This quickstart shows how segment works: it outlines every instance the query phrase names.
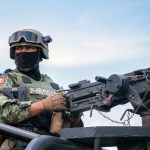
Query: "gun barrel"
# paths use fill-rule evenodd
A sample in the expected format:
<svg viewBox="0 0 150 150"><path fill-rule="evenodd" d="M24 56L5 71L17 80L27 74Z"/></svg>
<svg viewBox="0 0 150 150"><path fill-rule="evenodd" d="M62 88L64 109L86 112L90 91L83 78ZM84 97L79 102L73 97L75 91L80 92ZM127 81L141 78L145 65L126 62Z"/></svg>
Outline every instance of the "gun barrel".
<svg viewBox="0 0 150 150"><path fill-rule="evenodd" d="M105 77L97 76L96 75L95 80L98 82L106 83L107 81L107 79Z"/></svg>

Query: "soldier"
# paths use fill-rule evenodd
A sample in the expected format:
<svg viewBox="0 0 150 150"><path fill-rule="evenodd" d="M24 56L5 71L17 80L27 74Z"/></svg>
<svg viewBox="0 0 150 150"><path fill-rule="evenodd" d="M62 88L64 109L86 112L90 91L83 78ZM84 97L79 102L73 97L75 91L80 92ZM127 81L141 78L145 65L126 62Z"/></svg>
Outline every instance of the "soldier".
<svg viewBox="0 0 150 150"><path fill-rule="evenodd" d="M50 129L50 125L51 111L55 109L65 109L66 105L66 100L65 96L61 93L55 93L56 90L59 90L59 86L55 83L54 83L52 79L46 75L41 74L39 68L39 63L44 59L48 59L49 57L48 52L49 54L48 44L53 40L48 36L44 36L39 32L35 30L31 29L26 29L14 32L9 38L10 52L10 58L15 60L16 70L11 70L9 69L4 72L4 74L0 75L0 118L1 122L13 125L18 127L27 129L31 130L40 134L49 134ZM13 141L12 143L8 138L2 144L0 149L10 150L15 145L17 148L17 143ZM13 98L9 98L9 91L6 91L4 95L4 89L8 88L12 88L14 87L19 87L25 89L24 93L21 93L21 90L13 93ZM80 122L80 119L76 119L79 121L75 126ZM24 149L23 145L21 149Z"/></svg>

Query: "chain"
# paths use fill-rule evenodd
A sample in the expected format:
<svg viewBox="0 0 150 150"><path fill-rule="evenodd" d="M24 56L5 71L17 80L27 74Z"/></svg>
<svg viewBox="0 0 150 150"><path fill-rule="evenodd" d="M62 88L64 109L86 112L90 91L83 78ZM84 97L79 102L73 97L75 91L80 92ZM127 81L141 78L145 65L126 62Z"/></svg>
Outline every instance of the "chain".
<svg viewBox="0 0 150 150"><path fill-rule="evenodd" d="M107 116L103 113L100 111L98 111L101 116L102 116L113 123L123 124L121 125L126 126L130 126L130 122L131 120L137 112L141 105L144 103L141 103L142 104L138 106L134 111L134 113L133 111L131 116L131 114L128 110L127 117L128 118L123 121L118 121L114 120ZM146 94L145 93L143 97L145 97L145 96L147 93ZM142 101L143 102L143 99L142 100Z"/></svg>
<svg viewBox="0 0 150 150"><path fill-rule="evenodd" d="M144 105L146 109L150 110L148 109L150 108L147 108L143 103L144 99L145 99L147 94L148 94L147 90L143 96L141 104L133 111L135 112L132 112L132 116L128 110L127 118L128 119L124 120L124 123L128 125L126 126L130 126L130 122L131 120L138 111L141 106Z"/></svg>
<svg viewBox="0 0 150 150"><path fill-rule="evenodd" d="M118 121L114 120L107 116L103 113L100 111L98 111L101 116L102 116L113 123L123 124L121 125L126 126L128 126L129 125L128 120L128 119L124 121Z"/></svg>
<svg viewBox="0 0 150 150"><path fill-rule="evenodd" d="M127 119L123 121L125 122L123 123L126 123L126 126L130 126L130 121L133 117L135 113L132 113L132 116L128 110Z"/></svg>

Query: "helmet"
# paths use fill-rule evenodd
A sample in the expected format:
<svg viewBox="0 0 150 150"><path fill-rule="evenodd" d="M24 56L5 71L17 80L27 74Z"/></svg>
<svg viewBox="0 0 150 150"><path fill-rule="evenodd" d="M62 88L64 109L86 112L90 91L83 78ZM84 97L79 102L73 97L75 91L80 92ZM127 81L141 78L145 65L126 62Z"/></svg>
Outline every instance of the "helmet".
<svg viewBox="0 0 150 150"><path fill-rule="evenodd" d="M15 48L16 46L25 45L32 45L38 47L41 51L41 58L48 59L49 57L48 52L49 54L48 43L52 42L52 38L49 36L43 36L39 31L32 29L22 29L24 30L20 30L15 32L9 37L9 42L8 40L10 47L10 58L14 59L15 55Z"/></svg>

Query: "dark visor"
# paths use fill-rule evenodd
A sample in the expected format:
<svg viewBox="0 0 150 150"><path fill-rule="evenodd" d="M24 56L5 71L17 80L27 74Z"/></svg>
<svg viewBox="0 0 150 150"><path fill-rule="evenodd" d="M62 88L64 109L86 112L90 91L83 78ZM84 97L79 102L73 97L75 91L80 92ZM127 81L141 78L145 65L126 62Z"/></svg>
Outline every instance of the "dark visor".
<svg viewBox="0 0 150 150"><path fill-rule="evenodd" d="M9 44L10 44L20 41L21 38L24 38L26 42L32 42L39 43L40 42L38 37L39 36L31 32L27 31L19 31L14 33L9 37Z"/></svg>

